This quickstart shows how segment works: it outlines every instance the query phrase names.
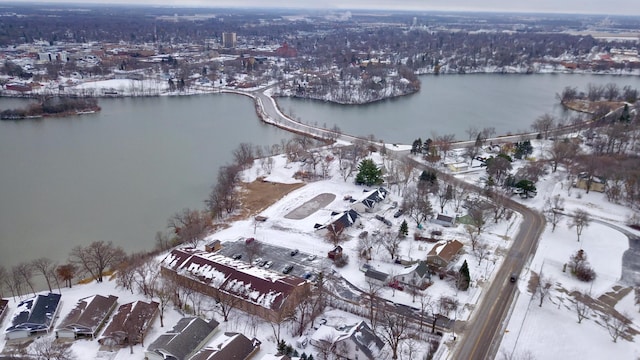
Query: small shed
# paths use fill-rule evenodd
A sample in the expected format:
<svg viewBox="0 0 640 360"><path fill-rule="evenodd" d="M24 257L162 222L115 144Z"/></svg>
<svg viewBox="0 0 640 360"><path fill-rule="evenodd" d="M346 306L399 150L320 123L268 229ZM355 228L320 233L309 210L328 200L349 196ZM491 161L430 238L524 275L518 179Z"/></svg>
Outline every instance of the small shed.
<svg viewBox="0 0 640 360"><path fill-rule="evenodd" d="M338 259L342 257L343 251L342 247L338 245L332 250L328 252L328 258L334 260Z"/></svg>
<svg viewBox="0 0 640 360"><path fill-rule="evenodd" d="M388 274L374 269L372 268L368 268L364 275L367 281L371 281L373 282L384 286L387 285L387 280L389 276Z"/></svg>
<svg viewBox="0 0 640 360"><path fill-rule="evenodd" d="M222 248L221 243L221 241L216 239L210 242L205 245L205 250L208 252L215 252L221 249Z"/></svg>

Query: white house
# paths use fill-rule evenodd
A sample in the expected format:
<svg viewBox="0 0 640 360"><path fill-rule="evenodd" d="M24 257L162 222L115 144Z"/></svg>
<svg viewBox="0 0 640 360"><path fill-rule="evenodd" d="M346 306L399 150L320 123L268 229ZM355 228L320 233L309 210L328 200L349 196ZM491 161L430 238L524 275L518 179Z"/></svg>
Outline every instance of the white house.
<svg viewBox="0 0 640 360"><path fill-rule="evenodd" d="M358 360L374 360L379 356L381 351L384 346L384 342L380 339L364 321L362 321L353 325L341 327L337 329L330 326L322 325L318 329L312 336L310 342L314 346L319 349L329 349L333 352L339 355L341 359Z"/></svg>

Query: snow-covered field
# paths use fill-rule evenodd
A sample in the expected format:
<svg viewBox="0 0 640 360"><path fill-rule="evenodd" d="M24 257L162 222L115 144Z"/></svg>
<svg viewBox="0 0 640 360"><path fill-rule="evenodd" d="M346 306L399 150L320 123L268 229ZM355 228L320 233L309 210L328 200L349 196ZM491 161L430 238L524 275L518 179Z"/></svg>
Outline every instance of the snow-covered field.
<svg viewBox="0 0 640 360"><path fill-rule="evenodd" d="M602 321L594 314L579 325L568 292L578 289L596 298L619 284L622 254L628 247L626 236L604 225L593 223L584 230L580 242L576 241L575 229L569 229L566 217L553 232L548 224L536 254L518 281L519 294L505 330L500 352L520 357L530 353L536 359L572 358L599 359L607 356L618 359L632 359L640 356L638 344L622 339L612 342ZM259 214L269 219L263 223L249 219L232 223L225 229L211 235L203 244L212 239L232 242L240 237L252 237L262 242L298 250L323 258L334 247L314 230L314 224L326 224L331 218L331 214L349 209L352 205L345 196L360 200L370 188L355 185L352 177L345 181L340 174L335 158L329 167L330 178L313 181L287 195ZM434 300L442 296L455 296L462 306L449 317L459 320L468 320L473 317L472 305L481 299L483 288L489 285L494 272L500 265L521 218L517 214L495 224L491 222L481 237L489 246L491 254L480 262L471 250L471 245L463 225L446 228L429 223L423 231L443 230L442 239L457 239L466 245L452 267L457 270L465 259L469 266L472 282L468 291L458 291L451 279L433 277L433 284L425 290ZM418 230L415 222L406 215L395 218L393 201L401 202L399 186L389 186L390 199L379 206L375 213L362 213L362 226L347 230L348 240L341 245L350 259L345 268L333 269L356 287L366 290L367 284L357 255L358 237L364 230L370 234L387 231L397 232L403 219L409 223L409 236L400 242L399 257L408 260L425 259L433 244L413 240L413 233ZM569 213L576 208L588 209L591 216L620 225L628 218L631 210L607 202L602 194L575 189L567 190L560 172L545 176L538 184L538 196L533 199L521 200L529 206L542 209L547 198L558 193L565 198L565 211ZM276 351L274 336L270 326L238 311L234 311L229 322L223 322L217 313L204 311L205 317L214 317L221 322L222 331L238 331L262 341L261 349L255 358L259 359ZM80 298L96 294L119 296L118 304L144 298L115 287L115 280L100 284L78 285L71 289L62 289L62 306L60 317L66 316ZM292 175L304 167L303 163L287 161L284 156L275 156L272 173L266 173L258 159L252 168L244 172L242 180L250 182L263 175L267 181L289 183L296 182ZM114 353L99 353L96 341L80 340L73 343L72 349L79 359L111 358L116 359L142 358L143 346L136 345L132 356L127 348ZM591 283L579 282L563 269L563 264L580 248L584 249L598 277ZM553 289L541 308L527 288L530 272L542 273L553 280ZM320 194L335 194L333 201L302 219L286 219L285 215ZM383 246L374 247L370 265L376 269L391 274L400 274L408 269L395 263ZM146 340L147 346L159 335L173 326L181 316L177 310L171 308L166 316L164 329L156 321ZM380 295L396 303L417 307L417 300L406 292L385 287ZM350 324L362 319L355 315L337 310L330 310L322 315L329 325ZM633 328L639 329L640 318L631 292L615 306L619 311L632 314ZM476 168L458 176L476 184L485 174L484 168ZM452 353L450 336L445 336L444 350L439 353L443 358ZM374 152L370 157L380 166L391 162ZM288 343L295 344L296 338L285 328L282 333ZM391 229L373 217L380 214L393 223ZM446 204L444 213L454 214L453 204ZM425 346L420 346L416 360L426 354ZM12 312L0 325L6 329ZM536 143L533 147L541 152L543 145ZM13 312L17 302L11 299L10 306ZM309 347L297 351L315 352ZM0 346L5 346L5 340L0 338ZM440 210L434 200L434 211ZM311 335L314 329L308 329L306 335ZM402 351L402 360L409 356Z"/></svg>

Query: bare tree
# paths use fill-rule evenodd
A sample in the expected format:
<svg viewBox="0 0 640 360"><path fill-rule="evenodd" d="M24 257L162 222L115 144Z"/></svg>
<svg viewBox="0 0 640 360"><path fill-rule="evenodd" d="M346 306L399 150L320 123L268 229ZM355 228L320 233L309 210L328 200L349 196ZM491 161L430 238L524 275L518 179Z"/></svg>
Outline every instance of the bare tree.
<svg viewBox="0 0 640 360"><path fill-rule="evenodd" d="M580 241L580 237L582 233L584 228L589 226L591 219L588 213L581 209L577 209L573 212L573 216L569 224L569 228L576 228L577 237L577 241Z"/></svg>
<svg viewBox="0 0 640 360"><path fill-rule="evenodd" d="M55 270L57 266L51 259L44 257L31 261L32 268L36 271L41 275L42 275L45 280L48 287L49 292L53 291L52 290L52 281L56 281Z"/></svg>
<svg viewBox="0 0 640 360"><path fill-rule="evenodd" d="M628 314L616 314L605 314L601 315L610 336L615 344L618 338L628 331L630 322Z"/></svg>
<svg viewBox="0 0 640 360"><path fill-rule="evenodd" d="M389 254L393 261L396 257L397 253L399 249L400 241L401 240L398 234L394 234L390 232L385 232L382 237L383 241L382 244L385 249Z"/></svg>
<svg viewBox="0 0 640 360"><path fill-rule="evenodd" d="M103 276L106 270L115 268L120 262L124 260L126 256L124 250L120 247L114 246L112 242L96 241L85 247L79 246L74 247L70 254L70 260L89 274L94 279L99 283L103 281Z"/></svg>
<svg viewBox="0 0 640 360"><path fill-rule="evenodd" d="M186 208L175 214L168 220L168 227L173 230L178 243L185 243L195 248L201 240L209 234L212 229L212 220L210 214L204 211L196 210Z"/></svg>
<svg viewBox="0 0 640 360"><path fill-rule="evenodd" d="M379 293L383 286L381 284L368 279L366 280L367 286L364 290L364 293L367 299L368 304L369 316L369 320L373 327L375 327L377 317L376 315L376 311L379 306L380 299L379 297Z"/></svg>
<svg viewBox="0 0 640 360"><path fill-rule="evenodd" d="M377 332L390 347L392 354L391 358L395 360L398 359L398 349L403 341L409 338L409 320L404 316L400 314L388 311L386 311L381 314L381 318L378 324L378 330Z"/></svg>
<svg viewBox="0 0 640 360"><path fill-rule="evenodd" d="M545 114L535 120L531 127L534 131L538 132L542 135L544 139L547 139L555 121L554 117L549 114Z"/></svg>
<svg viewBox="0 0 640 360"><path fill-rule="evenodd" d="M538 274L532 273L534 284L535 292L539 299L539 307L541 307L545 299L550 293L553 281L550 278L544 277L542 273Z"/></svg>
<svg viewBox="0 0 640 360"><path fill-rule="evenodd" d="M453 183L453 198L454 212L458 212L460 208L465 201L470 190L467 184L461 183Z"/></svg>
<svg viewBox="0 0 640 360"><path fill-rule="evenodd" d="M39 360L70 360L77 359L70 348L71 344L57 341L55 338L49 336L41 337L35 340L29 348L31 357L32 356Z"/></svg>
<svg viewBox="0 0 640 360"><path fill-rule="evenodd" d="M574 305L578 319L579 325L582 321L582 320L590 316L591 310L588 303L592 300L590 294L583 293L577 290L573 290L572 294L575 300Z"/></svg>
<svg viewBox="0 0 640 360"><path fill-rule="evenodd" d="M233 156L236 164L243 168L245 168L251 165L255 159L254 148L253 144L249 143L241 143L238 148L233 151Z"/></svg>
<svg viewBox="0 0 640 360"><path fill-rule="evenodd" d="M482 233L488 225L487 219L488 217L487 213L477 206L470 208L468 213L470 220L470 224L475 228L478 235Z"/></svg>
<svg viewBox="0 0 640 360"><path fill-rule="evenodd" d="M31 292L35 295L34 287L32 282L33 278L33 273L34 269L31 263L26 262L22 262L13 267L14 276L20 279L24 283L26 283L31 290Z"/></svg>
<svg viewBox="0 0 640 360"><path fill-rule="evenodd" d="M252 263L255 258L259 256L263 253L263 249L262 245L259 241L255 240L249 240L245 241L245 251L247 255L248 261L250 263Z"/></svg>
<svg viewBox="0 0 640 360"><path fill-rule="evenodd" d="M546 200L544 212L548 221L552 224L552 233L556 227L563 215L562 211L564 210L564 199L558 194Z"/></svg>
<svg viewBox="0 0 640 360"><path fill-rule="evenodd" d="M408 191L405 195L403 202L403 208L416 223L416 224L420 224L429 218L433 213L433 209L430 201L427 192L421 191Z"/></svg>
<svg viewBox="0 0 640 360"><path fill-rule="evenodd" d="M576 144L568 140L560 140L558 141L554 141L551 148L548 153L549 155L549 161L551 164L552 172L556 172L559 164L566 164L574 160L576 156L579 152L579 146Z"/></svg>
<svg viewBox="0 0 640 360"><path fill-rule="evenodd" d="M485 242L481 242L479 243L478 243L473 251L476 256L478 259L478 266L480 265L482 261L490 255L489 245Z"/></svg>
<svg viewBox="0 0 640 360"><path fill-rule="evenodd" d="M451 185L449 184L444 184L442 181L437 188L436 192L436 196L439 202L441 213L444 212L444 208L453 198L453 189Z"/></svg>

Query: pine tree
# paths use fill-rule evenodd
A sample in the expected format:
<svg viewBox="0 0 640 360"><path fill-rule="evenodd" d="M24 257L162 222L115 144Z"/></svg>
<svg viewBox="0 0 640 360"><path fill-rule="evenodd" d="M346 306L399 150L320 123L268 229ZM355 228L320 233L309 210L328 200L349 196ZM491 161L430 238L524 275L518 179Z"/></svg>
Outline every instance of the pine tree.
<svg viewBox="0 0 640 360"><path fill-rule="evenodd" d="M367 186L377 185L382 183L382 170L377 167L373 160L369 159L365 159L360 162L358 168L359 172L356 176L356 184L363 184Z"/></svg>
<svg viewBox="0 0 640 360"><path fill-rule="evenodd" d="M399 232L399 236L402 237L406 237L408 234L408 225L405 219L403 221L400 226Z"/></svg>
<svg viewBox="0 0 640 360"><path fill-rule="evenodd" d="M458 289L466 291L468 289L471 280L468 265L466 260L465 260L462 265L459 271L458 288Z"/></svg>
<svg viewBox="0 0 640 360"><path fill-rule="evenodd" d="M286 355L287 345L284 340L282 340L278 343L277 350L278 350L278 354L285 355Z"/></svg>

